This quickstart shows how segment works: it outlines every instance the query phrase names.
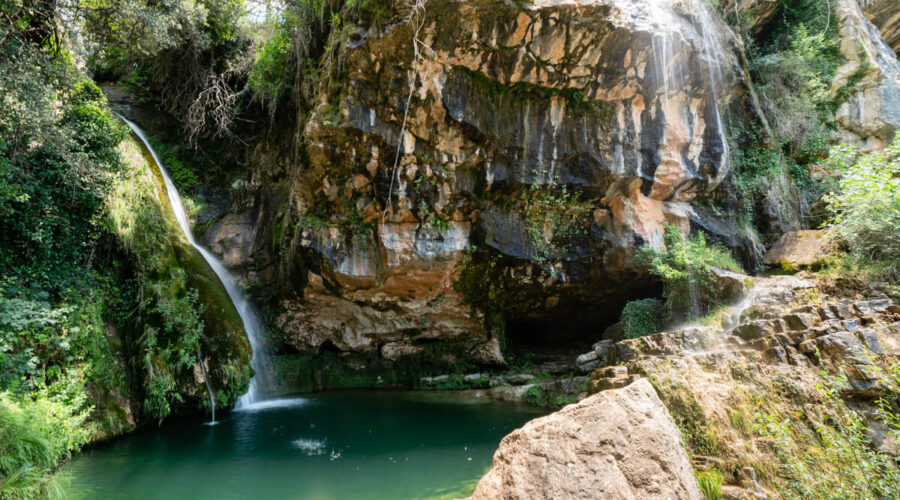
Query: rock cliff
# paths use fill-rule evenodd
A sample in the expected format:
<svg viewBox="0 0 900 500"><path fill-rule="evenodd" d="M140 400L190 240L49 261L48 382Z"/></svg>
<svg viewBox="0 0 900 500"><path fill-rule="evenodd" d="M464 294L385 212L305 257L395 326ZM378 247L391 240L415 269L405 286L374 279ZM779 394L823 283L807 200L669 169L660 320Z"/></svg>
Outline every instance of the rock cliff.
<svg viewBox="0 0 900 500"><path fill-rule="evenodd" d="M283 250L282 279L295 294L278 320L288 344L304 353L332 344L341 351L385 349L390 357L415 353L432 340L461 339L467 350L483 353L485 362L503 362L489 342L502 327L491 314L489 301L503 302L510 318L542 328L574 328L594 321L607 325L626 299L653 286L631 259L635 247L659 244L664 225L716 227L714 218L690 204L715 189L728 173L729 155L722 115L742 86L730 29L703 1L625 1L539 2L521 7L503 1L452 2L430 1L407 22L356 27L347 36L343 60L347 78L339 83L338 99L322 100L302 130L306 159L302 168L289 167L282 188L286 203L275 209L272 237ZM514 277L521 286L513 295L504 285ZM476 283L457 285L467 271ZM257 159L272 152L260 148Z"/></svg>
<svg viewBox="0 0 900 500"><path fill-rule="evenodd" d="M350 352L389 362L439 357L450 365L463 360L484 366L503 366L502 343L518 335L549 339L590 336L592 331L615 322L626 300L658 294L658 286L632 258L636 248L658 245L667 223L688 230L702 229L715 240L735 248L742 242L735 220L706 201L731 196L721 187L731 168L727 120L745 120L755 106L740 38L766 31L783 4L767 0L728 1L712 8L703 0L607 0L514 2L433 0L419 5L388 1L376 19L360 18L332 34L333 60L310 109L299 114L257 144L250 160L255 171L247 186L256 195L251 209L216 220L205 234L210 247L274 304L272 322L286 351L308 354ZM878 2L834 1L829 26L839 25L844 61L830 87L837 107L834 139L881 148L900 124L896 103L900 97L900 64L869 18ZM775 219L781 202L773 194L762 203ZM878 21L883 33L893 22Z"/></svg>
<svg viewBox="0 0 900 500"><path fill-rule="evenodd" d="M882 37L892 48L896 52L900 53L900 13L897 9L896 2L889 0L863 0L859 3L864 9L866 17L870 19L875 26L877 26Z"/></svg>

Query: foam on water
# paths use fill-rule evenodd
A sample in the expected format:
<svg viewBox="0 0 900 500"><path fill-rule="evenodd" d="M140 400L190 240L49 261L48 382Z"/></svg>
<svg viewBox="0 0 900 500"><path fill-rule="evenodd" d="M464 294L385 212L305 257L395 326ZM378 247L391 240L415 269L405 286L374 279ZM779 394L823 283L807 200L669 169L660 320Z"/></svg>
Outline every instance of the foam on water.
<svg viewBox="0 0 900 500"><path fill-rule="evenodd" d="M309 400L306 398L281 398L277 399L265 400L237 407L233 410L236 412L251 412L269 410L273 409L288 408L303 406L309 404Z"/></svg>

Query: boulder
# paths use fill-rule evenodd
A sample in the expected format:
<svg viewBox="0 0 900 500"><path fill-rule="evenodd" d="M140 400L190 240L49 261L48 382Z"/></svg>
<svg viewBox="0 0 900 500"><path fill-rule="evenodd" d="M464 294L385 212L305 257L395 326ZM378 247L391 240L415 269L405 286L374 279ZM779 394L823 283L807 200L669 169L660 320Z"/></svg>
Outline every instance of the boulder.
<svg viewBox="0 0 900 500"><path fill-rule="evenodd" d="M716 293L717 297L725 300L729 300L737 298L744 294L747 290L749 285L752 284L752 278L746 275L715 267L709 267L715 281Z"/></svg>
<svg viewBox="0 0 900 500"><path fill-rule="evenodd" d="M507 378L507 380L511 385L519 386L531 383L535 377L529 374L517 374Z"/></svg>
<svg viewBox="0 0 900 500"><path fill-rule="evenodd" d="M680 443L681 436L668 411L648 381L642 378L625 388L602 392L545 417L533 420L504 438L495 454L491 469L479 482L471 498L475 500L554 499L638 498L643 499L703 499L693 473L691 463Z"/></svg>
<svg viewBox="0 0 900 500"><path fill-rule="evenodd" d="M764 258L764 265L777 266L787 270L795 270L815 264L830 253L833 247L833 242L827 231L821 230L802 230L785 233L767 253Z"/></svg>

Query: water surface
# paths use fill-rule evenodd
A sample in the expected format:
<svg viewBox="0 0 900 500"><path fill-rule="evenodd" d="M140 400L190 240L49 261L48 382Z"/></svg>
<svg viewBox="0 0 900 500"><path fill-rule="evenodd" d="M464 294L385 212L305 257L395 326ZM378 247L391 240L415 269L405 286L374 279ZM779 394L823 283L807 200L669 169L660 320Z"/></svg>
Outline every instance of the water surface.
<svg viewBox="0 0 900 500"><path fill-rule="evenodd" d="M226 415L213 427L192 419L171 420L159 428L151 427L80 454L64 467L59 479L66 499L403 499L456 498L469 495L478 479L486 472L496 448L503 436L539 414L533 408L464 398L444 393L385 391L340 391L321 393L263 403Z"/></svg>

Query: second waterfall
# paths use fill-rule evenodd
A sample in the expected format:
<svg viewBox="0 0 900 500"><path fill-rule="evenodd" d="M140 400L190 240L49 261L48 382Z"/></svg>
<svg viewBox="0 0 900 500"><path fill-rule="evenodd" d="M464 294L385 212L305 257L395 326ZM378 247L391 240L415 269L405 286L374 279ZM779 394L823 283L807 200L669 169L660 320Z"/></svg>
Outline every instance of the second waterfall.
<svg viewBox="0 0 900 500"><path fill-rule="evenodd" d="M264 341L262 324L252 305L246 298L237 280L217 257L197 242L192 232L189 220L176 187L161 161L143 131L134 123L120 116L123 121L129 126L140 139L151 154L163 178L172 209L180 227L191 245L199 252L222 282L241 319L253 351L251 361L254 374L250 382L248 391L237 400L236 409L245 409L262 400L268 388L272 388L272 368L267 346Z"/></svg>

